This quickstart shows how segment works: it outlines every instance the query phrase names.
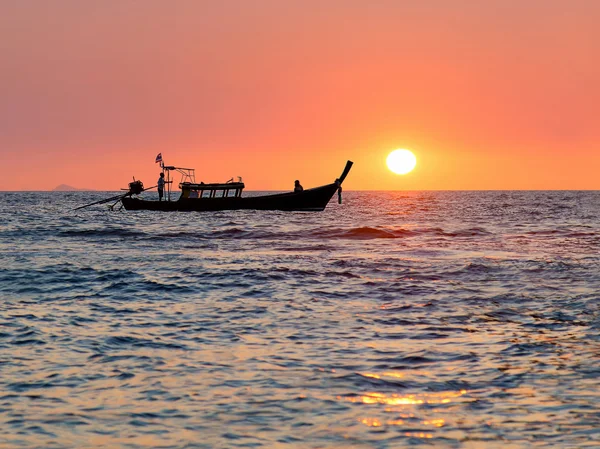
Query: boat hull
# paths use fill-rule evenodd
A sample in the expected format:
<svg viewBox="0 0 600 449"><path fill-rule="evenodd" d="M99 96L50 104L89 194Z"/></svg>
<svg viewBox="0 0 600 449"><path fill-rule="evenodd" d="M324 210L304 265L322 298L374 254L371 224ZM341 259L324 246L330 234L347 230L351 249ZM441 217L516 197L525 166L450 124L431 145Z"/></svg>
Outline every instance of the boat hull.
<svg viewBox="0 0 600 449"><path fill-rule="evenodd" d="M210 211L233 210L270 210L293 211L323 211L339 187L338 182L302 191L259 196L239 197L194 198L181 198L175 201L154 201L128 197L121 199L126 210L178 211Z"/></svg>

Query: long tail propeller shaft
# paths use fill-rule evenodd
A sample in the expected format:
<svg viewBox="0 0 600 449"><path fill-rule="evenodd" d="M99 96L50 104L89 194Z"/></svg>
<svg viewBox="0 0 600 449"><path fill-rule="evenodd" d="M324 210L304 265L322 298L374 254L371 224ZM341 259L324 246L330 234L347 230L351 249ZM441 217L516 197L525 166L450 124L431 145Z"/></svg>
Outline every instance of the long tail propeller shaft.
<svg viewBox="0 0 600 449"><path fill-rule="evenodd" d="M116 200L117 202L126 197L135 194L139 194L145 191L150 190L158 186L154 186L149 188L144 188L141 181L135 181L129 184L129 191L124 194L117 195L106 199L101 200L88 204L76 208L73 210L78 210L94 205L103 204L112 201Z"/></svg>

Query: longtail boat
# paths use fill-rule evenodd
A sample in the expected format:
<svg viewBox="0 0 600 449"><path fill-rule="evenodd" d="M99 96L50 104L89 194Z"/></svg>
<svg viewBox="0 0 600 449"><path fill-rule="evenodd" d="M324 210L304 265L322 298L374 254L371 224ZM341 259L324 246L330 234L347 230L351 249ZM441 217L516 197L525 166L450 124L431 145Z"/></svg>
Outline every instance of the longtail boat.
<svg viewBox="0 0 600 449"><path fill-rule="evenodd" d="M78 209L95 204L100 204L116 200L111 209L120 202L126 210L177 211L206 211L239 210L245 209L254 210L311 211L323 211L337 191L340 204L341 201L342 184L354 163L348 160L340 177L330 184L299 191L256 196L242 196L245 185L240 177L236 183L233 179L225 183L196 183L194 169L163 165L161 159L161 167L165 175L165 197L164 201L143 199L138 195L152 188L145 189L142 182L134 180L130 183L126 193L77 208ZM173 171L182 175L179 185L181 192L177 200L170 199L175 195L171 188L173 181Z"/></svg>

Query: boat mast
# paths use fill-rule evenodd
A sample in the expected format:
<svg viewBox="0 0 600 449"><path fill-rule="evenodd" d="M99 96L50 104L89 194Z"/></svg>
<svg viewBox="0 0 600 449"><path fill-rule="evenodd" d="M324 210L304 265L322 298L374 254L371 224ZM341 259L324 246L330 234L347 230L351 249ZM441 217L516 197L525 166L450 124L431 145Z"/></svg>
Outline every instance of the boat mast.
<svg viewBox="0 0 600 449"><path fill-rule="evenodd" d="M167 182L168 188L167 195L167 199L170 203L171 199L171 189L170 174L170 170L167 170Z"/></svg>
<svg viewBox="0 0 600 449"><path fill-rule="evenodd" d="M170 168L169 166L165 167L164 160L161 160L161 166L163 174L166 170L166 178L165 182L167 191L165 197L166 201L171 201L171 187L170 172Z"/></svg>

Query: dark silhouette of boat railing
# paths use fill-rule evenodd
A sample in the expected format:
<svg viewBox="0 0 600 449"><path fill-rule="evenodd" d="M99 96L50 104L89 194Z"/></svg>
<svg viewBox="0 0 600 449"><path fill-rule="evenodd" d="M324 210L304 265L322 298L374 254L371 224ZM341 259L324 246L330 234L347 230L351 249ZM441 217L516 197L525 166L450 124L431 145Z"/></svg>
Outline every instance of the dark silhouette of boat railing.
<svg viewBox="0 0 600 449"><path fill-rule="evenodd" d="M241 182L213 183L209 184L201 183L180 182L179 186L182 192L181 198L187 199L190 198L216 198L218 192L220 197L233 197L237 198L241 197L245 184ZM229 195L231 191L234 195Z"/></svg>

